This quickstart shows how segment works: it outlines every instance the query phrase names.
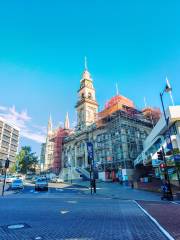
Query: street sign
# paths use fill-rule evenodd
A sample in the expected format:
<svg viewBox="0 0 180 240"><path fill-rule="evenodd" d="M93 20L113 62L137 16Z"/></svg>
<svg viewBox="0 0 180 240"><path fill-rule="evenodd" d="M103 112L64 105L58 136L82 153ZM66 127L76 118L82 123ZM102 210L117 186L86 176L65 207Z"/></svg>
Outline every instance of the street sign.
<svg viewBox="0 0 180 240"><path fill-rule="evenodd" d="M177 171L173 168L170 168L167 170L169 175L170 175L176 172Z"/></svg>
<svg viewBox="0 0 180 240"><path fill-rule="evenodd" d="M166 139L167 149L172 150L173 150L173 148L169 134L168 136L167 134Z"/></svg>
<svg viewBox="0 0 180 240"><path fill-rule="evenodd" d="M93 160L94 158L93 148L93 144L91 142L87 142L87 146L88 158L88 162L90 165Z"/></svg>
<svg viewBox="0 0 180 240"><path fill-rule="evenodd" d="M162 161L158 159L152 159L152 165L153 167L157 167L164 161Z"/></svg>
<svg viewBox="0 0 180 240"><path fill-rule="evenodd" d="M174 155L174 159L176 162L180 162L180 155Z"/></svg>

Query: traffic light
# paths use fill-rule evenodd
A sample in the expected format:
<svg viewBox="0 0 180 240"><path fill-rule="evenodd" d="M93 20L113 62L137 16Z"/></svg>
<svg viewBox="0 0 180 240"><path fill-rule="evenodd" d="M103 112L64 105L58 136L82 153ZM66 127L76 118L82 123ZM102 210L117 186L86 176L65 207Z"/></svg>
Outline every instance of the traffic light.
<svg viewBox="0 0 180 240"><path fill-rule="evenodd" d="M166 167L167 166L163 163L161 163L160 166L161 171L164 172Z"/></svg>
<svg viewBox="0 0 180 240"><path fill-rule="evenodd" d="M162 151L161 150L157 152L158 160L164 160L164 155Z"/></svg>
<svg viewBox="0 0 180 240"><path fill-rule="evenodd" d="M9 168L9 164L10 162L8 158L5 163L5 168L8 169Z"/></svg>
<svg viewBox="0 0 180 240"><path fill-rule="evenodd" d="M170 150L166 152L166 156L170 156L173 155L173 151L171 150Z"/></svg>

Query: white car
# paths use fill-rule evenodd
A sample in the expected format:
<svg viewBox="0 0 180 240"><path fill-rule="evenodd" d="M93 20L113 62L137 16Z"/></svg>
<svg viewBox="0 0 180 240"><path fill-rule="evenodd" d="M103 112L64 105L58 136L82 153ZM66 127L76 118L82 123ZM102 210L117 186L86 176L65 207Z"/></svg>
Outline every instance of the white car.
<svg viewBox="0 0 180 240"><path fill-rule="evenodd" d="M23 189L24 185L23 187L23 181L21 179L18 179L14 180L11 184L11 188L12 190Z"/></svg>
<svg viewBox="0 0 180 240"><path fill-rule="evenodd" d="M6 183L12 183L15 179L16 181L16 177L14 176L7 176L6 179Z"/></svg>
<svg viewBox="0 0 180 240"><path fill-rule="evenodd" d="M65 181L63 179L59 178L57 178L56 181L58 183L63 183Z"/></svg>

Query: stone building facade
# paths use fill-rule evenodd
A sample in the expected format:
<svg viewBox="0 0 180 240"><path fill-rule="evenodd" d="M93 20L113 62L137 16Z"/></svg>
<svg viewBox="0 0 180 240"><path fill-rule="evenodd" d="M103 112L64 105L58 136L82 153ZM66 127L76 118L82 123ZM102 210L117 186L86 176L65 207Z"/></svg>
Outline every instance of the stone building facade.
<svg viewBox="0 0 180 240"><path fill-rule="evenodd" d="M76 106L77 114L78 117L76 130L64 139L63 148L63 162L64 170L67 179L69 175L72 178L77 178L85 172L84 170L88 170L87 142L92 142L94 147L94 159L96 168L101 172L105 172L108 178L114 178L120 170L122 175L126 175L130 178L133 174L133 162L142 150L144 141L152 129L152 124L145 116L142 111L138 111L134 106L133 102L125 97L118 95L112 98L106 105L103 111L98 113L98 106L95 95L95 91L90 74L86 68L83 74L82 80L80 82L80 88L78 92L79 96ZM69 166L71 168L67 170Z"/></svg>
<svg viewBox="0 0 180 240"><path fill-rule="evenodd" d="M54 128L53 129L51 115L48 122L47 133L46 142L41 145L41 171L46 173L50 173L59 174L62 168L62 154L63 142L64 138L70 134L71 132L70 127L68 114L67 113L65 120L64 127L60 127Z"/></svg>

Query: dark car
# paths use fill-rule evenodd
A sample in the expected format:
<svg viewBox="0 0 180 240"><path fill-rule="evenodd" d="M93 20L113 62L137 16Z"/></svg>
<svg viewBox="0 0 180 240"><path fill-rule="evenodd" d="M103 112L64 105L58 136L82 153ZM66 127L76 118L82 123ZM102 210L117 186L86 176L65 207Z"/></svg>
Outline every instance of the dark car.
<svg viewBox="0 0 180 240"><path fill-rule="evenodd" d="M38 178L35 183L35 191L45 190L46 192L48 189L48 182L46 178Z"/></svg>

